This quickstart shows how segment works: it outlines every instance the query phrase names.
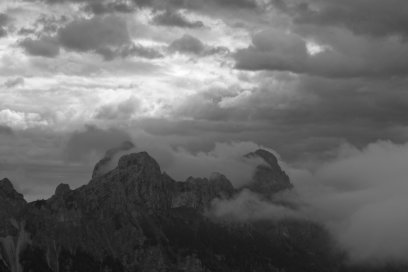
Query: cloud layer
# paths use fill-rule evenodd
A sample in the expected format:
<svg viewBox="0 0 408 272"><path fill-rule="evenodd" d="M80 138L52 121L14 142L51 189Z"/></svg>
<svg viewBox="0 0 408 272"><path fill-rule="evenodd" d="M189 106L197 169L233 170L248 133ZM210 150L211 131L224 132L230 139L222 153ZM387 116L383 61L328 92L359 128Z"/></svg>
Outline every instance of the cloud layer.
<svg viewBox="0 0 408 272"><path fill-rule="evenodd" d="M408 144L400 145L385 141L380 141L369 145L361 150L351 146L345 146L339 150L337 158L321 166L312 173L296 171L292 171L292 177L300 202L302 213L313 219L326 225L332 232L338 240L340 244L350 255L352 262L362 263L381 264L389 262L408 262L405 252L408 248L408 239L405 239L405 230L408 226L408 219L405 208L408 204L405 196L408 192L408 174L406 164L408 157Z"/></svg>
<svg viewBox="0 0 408 272"><path fill-rule="evenodd" d="M294 179L299 180L297 188L311 208L303 211L308 217L313 212L327 225L357 260L372 259L379 255L377 244L384 243L384 258L400 258L406 242L391 235L400 231L392 227L407 225L399 209L404 202L399 192L406 192L405 183L399 182L406 174L400 162L404 159L408 137L408 99L406 88L408 83L407 4L405 0L193 0L189 1L167 0L45 0L41 1L0 1L0 176L8 176L32 199L49 196L59 182L66 182L75 187L87 182L94 165L108 149L128 140L133 140L137 150L147 150L158 159L164 170L182 180L190 175L207 176L214 171L224 172L237 186L245 182L253 166L237 155L262 146L274 148L294 171ZM244 198L265 209L267 204L247 193ZM372 232L362 233L367 225L379 226ZM338 150L343 146L354 146L343 150L340 157ZM231 206L243 206L239 198ZM268 215L280 211L271 206ZM360 248L354 241L358 242L371 248ZM400 224L383 225L386 220ZM343 228L334 229L335 221ZM224 213L232 213L227 207Z"/></svg>

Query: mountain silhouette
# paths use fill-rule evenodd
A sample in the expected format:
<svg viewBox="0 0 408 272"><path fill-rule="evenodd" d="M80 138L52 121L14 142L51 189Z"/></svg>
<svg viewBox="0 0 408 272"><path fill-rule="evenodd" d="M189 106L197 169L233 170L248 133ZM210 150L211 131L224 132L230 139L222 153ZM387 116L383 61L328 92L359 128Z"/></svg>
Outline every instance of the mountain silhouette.
<svg viewBox="0 0 408 272"><path fill-rule="evenodd" d="M114 272L131 271L175 271L204 272L227 271L309 272L367 271L346 269L344 253L336 248L328 232L316 223L298 219L285 219L277 221L262 219L249 222L238 222L210 216L213 200L228 201L246 189L267 199L279 192L293 188L286 173L281 169L275 156L266 150L258 150L245 157L260 157L265 163L259 165L248 185L242 188L234 188L229 180L221 173L214 173L208 178L197 178L191 177L184 181L176 181L163 171L155 159L145 152L122 155L114 169L100 173L100 167L96 167L90 183L73 190L66 184L60 184L51 198L27 203L21 194L17 193L9 179L0 180L0 272L77 272L110 271Z"/></svg>

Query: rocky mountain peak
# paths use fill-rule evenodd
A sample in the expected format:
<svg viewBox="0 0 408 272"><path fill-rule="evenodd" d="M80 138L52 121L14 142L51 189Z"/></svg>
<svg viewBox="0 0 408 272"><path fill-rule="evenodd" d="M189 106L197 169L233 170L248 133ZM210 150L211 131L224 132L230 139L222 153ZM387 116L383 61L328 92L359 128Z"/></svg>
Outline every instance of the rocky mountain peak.
<svg viewBox="0 0 408 272"><path fill-rule="evenodd" d="M277 158L276 157L274 154L266 150L262 149L259 149L246 155L244 156L248 158L252 158L256 157L261 159L268 165L272 168L275 169L280 169Z"/></svg>
<svg viewBox="0 0 408 272"><path fill-rule="evenodd" d="M27 204L8 179L0 180L0 271L64 272L129 271L191 271L204 272L227 271L314 271L335 271L339 270L316 269L316 263L327 258L316 254L331 252L318 244L311 249L310 244L323 239L324 232L309 231L308 225L302 224L291 232L291 223L260 222L241 224L207 217L211 212L208 208L214 199L229 199L239 192L223 174L213 173L207 178L190 177L185 181L176 181L161 171L159 164L146 151L122 156L114 169L94 177L89 184L71 190L67 184L59 184L52 198ZM258 150L247 156L257 156L264 160L256 169L252 182L247 188L264 196L291 186L288 177L280 168L275 157L266 151ZM293 259L298 260L299 268L293 266Z"/></svg>
<svg viewBox="0 0 408 272"><path fill-rule="evenodd" d="M15 215L19 213L22 208L27 204L24 199L23 195L17 192L9 179L5 178L0 181L0 261L1 259L1 237L8 233L13 228L10 221ZM0 272L1 270L1 266L0 264Z"/></svg>
<svg viewBox="0 0 408 272"><path fill-rule="evenodd" d="M128 151L135 147L133 143L129 141L125 141L120 145L114 148L107 150L104 157L95 165L92 175L92 178L94 178L102 175L106 173L108 169L107 169L109 165L114 163L114 159L119 153L123 152Z"/></svg>
<svg viewBox="0 0 408 272"><path fill-rule="evenodd" d="M131 167L136 169L136 170L144 168L149 169L156 172L161 172L159 164L157 163L155 159L150 156L147 152L140 152L138 153L133 153L122 156L119 160L118 164L118 168L123 170Z"/></svg>
<svg viewBox="0 0 408 272"><path fill-rule="evenodd" d="M25 201L23 195L17 192L11 182L8 178L3 178L5 179L0 180L0 198L18 201L23 201L25 204Z"/></svg>
<svg viewBox="0 0 408 272"><path fill-rule="evenodd" d="M263 160L266 164L261 164L257 166L251 182L246 186L244 187L265 197L266 198L270 198L276 193L285 190L290 189L294 186L290 182L288 175L282 170L275 155L268 151L263 149L259 149L254 152L245 155L245 157L250 158L259 158Z"/></svg>
<svg viewBox="0 0 408 272"><path fill-rule="evenodd" d="M70 186L67 184L62 183L60 184L56 187L55 193L54 195L58 197L60 197L71 191Z"/></svg>

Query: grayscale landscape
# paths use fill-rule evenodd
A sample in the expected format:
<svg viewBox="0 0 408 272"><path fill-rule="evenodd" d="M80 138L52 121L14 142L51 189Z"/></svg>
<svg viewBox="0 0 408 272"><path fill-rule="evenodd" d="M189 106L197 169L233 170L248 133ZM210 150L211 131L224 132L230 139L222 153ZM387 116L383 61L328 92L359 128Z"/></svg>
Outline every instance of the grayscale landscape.
<svg viewBox="0 0 408 272"><path fill-rule="evenodd" d="M1 0L0 5L0 272L336 272L408 272L408 0Z"/></svg>

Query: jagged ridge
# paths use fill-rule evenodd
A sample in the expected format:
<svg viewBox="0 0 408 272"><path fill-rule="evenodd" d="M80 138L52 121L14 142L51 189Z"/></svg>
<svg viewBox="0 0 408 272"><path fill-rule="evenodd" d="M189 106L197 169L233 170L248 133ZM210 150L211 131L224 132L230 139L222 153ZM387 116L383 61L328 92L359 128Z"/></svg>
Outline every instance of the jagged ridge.
<svg viewBox="0 0 408 272"><path fill-rule="evenodd" d="M146 152L127 154L121 157L116 168L102 175L97 175L86 185L74 190L63 184L58 186L54 196L47 200L26 204L21 201L21 195L10 189L7 182L7 198L22 204L10 216L26 224L24 228L31 234L31 243L19 249L21 263L32 271L88 271L262 271L280 271L283 267L289 271L327 271L328 263L334 268L339 265L330 250L327 233L310 223L299 224L295 222L259 222L255 224L244 225L221 222L215 222L204 216L204 212L214 198L229 198L238 192L223 174L215 174L208 178L189 178L184 182L175 181L161 170L157 162ZM286 175L280 168L275 159L262 151L256 151L255 154L261 157L269 166L260 170L262 175L255 173L253 184L267 184L269 176L274 178L273 185L282 180L286 183L281 188L291 188L287 184ZM0 268L7 272L11 265L0 261ZM302 258L306 261L291 265L293 257ZM14 236L11 227L2 231ZM273 186L268 195L275 193L278 187ZM318 242L317 248L307 248ZM301 228L302 237L297 237ZM247 187L256 190L257 186ZM313 255L313 263L309 260Z"/></svg>

